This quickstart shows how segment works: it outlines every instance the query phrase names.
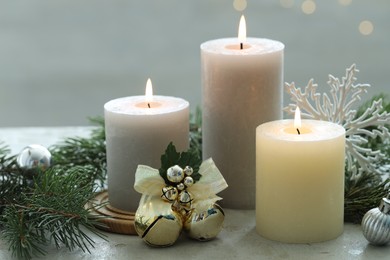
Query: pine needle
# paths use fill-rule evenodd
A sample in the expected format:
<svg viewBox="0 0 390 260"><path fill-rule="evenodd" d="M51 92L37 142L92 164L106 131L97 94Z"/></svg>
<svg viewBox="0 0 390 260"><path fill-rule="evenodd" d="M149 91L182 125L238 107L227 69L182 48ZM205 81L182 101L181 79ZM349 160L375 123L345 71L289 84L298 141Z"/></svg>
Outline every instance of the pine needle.
<svg viewBox="0 0 390 260"><path fill-rule="evenodd" d="M65 171L60 167L53 167L46 171L39 174L35 180L35 187L32 192L23 194L18 203L8 205L4 211L3 220L4 229L3 233L4 237L8 242L13 255L20 258L29 259L34 256L45 255L45 246L53 241L57 248L64 246L70 250L77 248L89 252L89 247L93 247L94 242L84 230L82 226L97 236L104 238L103 234L94 227L97 219L91 219L88 210L83 207L92 197L94 193L94 184L89 182L88 178L89 167L84 167L76 166Z"/></svg>

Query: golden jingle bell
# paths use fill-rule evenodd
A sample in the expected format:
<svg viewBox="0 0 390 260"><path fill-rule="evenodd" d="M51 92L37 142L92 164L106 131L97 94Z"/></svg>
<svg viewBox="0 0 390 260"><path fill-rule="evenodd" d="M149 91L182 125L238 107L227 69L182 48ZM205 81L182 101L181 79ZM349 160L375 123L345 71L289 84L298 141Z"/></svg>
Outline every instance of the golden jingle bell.
<svg viewBox="0 0 390 260"><path fill-rule="evenodd" d="M147 197L145 200L144 195L141 199L140 207L137 210L135 216L135 229L137 233L148 245L158 247L166 247L175 243L181 232L183 225L182 216L171 209L171 204L165 201L161 200L161 198L157 196Z"/></svg>
<svg viewBox="0 0 390 260"><path fill-rule="evenodd" d="M217 204L212 205L206 210L200 213L193 212L187 219L184 224L184 228L187 233L189 237L201 241L207 241L212 239L216 237L222 229L223 224L225 215L223 209Z"/></svg>
<svg viewBox="0 0 390 260"><path fill-rule="evenodd" d="M178 191L175 187L169 186L165 186L167 187L163 187L162 191L162 195L161 196L163 199L171 202L175 200L178 196Z"/></svg>

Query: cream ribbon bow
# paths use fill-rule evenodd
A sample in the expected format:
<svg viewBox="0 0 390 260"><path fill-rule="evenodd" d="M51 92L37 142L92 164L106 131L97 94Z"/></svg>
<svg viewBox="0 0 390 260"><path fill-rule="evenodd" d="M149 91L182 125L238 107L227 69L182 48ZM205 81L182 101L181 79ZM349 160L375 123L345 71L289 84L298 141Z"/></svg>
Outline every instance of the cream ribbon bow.
<svg viewBox="0 0 390 260"><path fill-rule="evenodd" d="M202 212L217 201L223 199L215 194L217 194L228 187L227 183L211 158L210 158L201 163L199 170L201 177L198 181L191 186L185 189L193 195L192 211L196 212ZM144 165L139 165L136 170L134 188L138 192L146 196L162 196L162 189L167 186L164 180L160 175L158 170ZM165 202L161 199L161 203L167 203ZM141 198L142 202L145 198Z"/></svg>

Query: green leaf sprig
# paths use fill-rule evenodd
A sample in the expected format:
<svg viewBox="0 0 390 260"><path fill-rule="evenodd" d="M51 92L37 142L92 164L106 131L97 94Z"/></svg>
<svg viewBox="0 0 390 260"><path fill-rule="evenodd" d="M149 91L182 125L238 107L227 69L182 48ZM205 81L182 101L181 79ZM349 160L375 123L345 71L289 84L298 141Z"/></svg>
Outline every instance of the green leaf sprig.
<svg viewBox="0 0 390 260"><path fill-rule="evenodd" d="M171 183L167 178L166 173L169 168L173 166L177 165L184 169L187 165L188 166L192 167L193 171L192 177L195 184L199 180L201 176L199 173L199 168L202 162L198 152L192 148L186 152L182 152L180 153L176 151L176 148L171 141L167 147L164 154L161 157L161 166L159 170L160 175L165 181L166 185L176 185L175 183Z"/></svg>

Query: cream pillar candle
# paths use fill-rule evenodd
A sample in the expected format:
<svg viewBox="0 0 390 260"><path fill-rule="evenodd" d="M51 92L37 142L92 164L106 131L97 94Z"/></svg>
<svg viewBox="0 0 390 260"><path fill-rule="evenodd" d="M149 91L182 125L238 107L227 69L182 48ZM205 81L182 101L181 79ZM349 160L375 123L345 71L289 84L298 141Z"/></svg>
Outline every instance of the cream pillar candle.
<svg viewBox="0 0 390 260"><path fill-rule="evenodd" d="M107 156L108 188L109 202L111 206L121 210L135 212L138 206L140 198L140 194L133 189L136 168L140 164L147 165L156 168L160 168L160 158L169 143L173 142L178 151L183 151L188 149L189 141L189 103L185 100L179 98L164 96L153 96L152 98L144 96L130 96L109 101L104 105L105 113L105 121Z"/></svg>
<svg viewBox="0 0 390 260"><path fill-rule="evenodd" d="M254 209L255 205L255 130L258 125L265 122L282 118L282 108L283 58L284 45L280 42L267 39L251 38L240 40L236 38L226 38L205 42L200 46L201 50L203 113L202 127L203 137L203 159L212 157L229 185L228 189L219 194L223 199L220 204L228 208ZM239 49L242 42L243 49Z"/></svg>
<svg viewBox="0 0 390 260"><path fill-rule="evenodd" d="M302 125L299 129L299 135L291 120L281 120L262 124L256 130L256 163L257 167L256 184L256 229L259 234L268 239L290 243L306 243L326 241L335 238L343 232L343 211L344 197L345 131L343 127L330 122L310 120L302 120Z"/></svg>

